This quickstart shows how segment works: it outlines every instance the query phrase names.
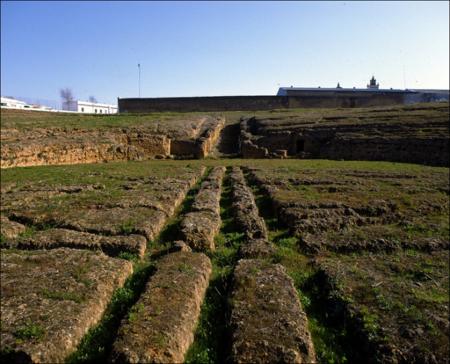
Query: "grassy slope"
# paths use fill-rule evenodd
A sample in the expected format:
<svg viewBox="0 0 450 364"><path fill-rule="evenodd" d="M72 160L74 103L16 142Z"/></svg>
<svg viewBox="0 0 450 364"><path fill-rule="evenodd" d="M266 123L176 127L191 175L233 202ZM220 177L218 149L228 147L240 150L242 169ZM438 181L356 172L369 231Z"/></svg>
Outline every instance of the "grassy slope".
<svg viewBox="0 0 450 364"><path fill-rule="evenodd" d="M394 116L400 115L407 110L422 114L428 109L439 108L448 107L448 103L444 104L441 103L437 104L430 103L428 104L419 104L408 106L398 106L363 108L347 109L288 109L261 111L237 111L208 113L200 112L191 112L187 113L173 112L167 112L140 114L91 115L87 115L71 113L54 113L31 111L11 110L1 109L1 127L4 128L30 129L35 128L104 128L138 126L144 126L149 123L159 121L194 118L205 114L217 116L221 115L226 117L228 123L234 123L238 121L241 116L257 116L262 118L279 117L296 117L308 119L315 119L322 116L345 115L349 116L373 112L377 113L381 111Z"/></svg>

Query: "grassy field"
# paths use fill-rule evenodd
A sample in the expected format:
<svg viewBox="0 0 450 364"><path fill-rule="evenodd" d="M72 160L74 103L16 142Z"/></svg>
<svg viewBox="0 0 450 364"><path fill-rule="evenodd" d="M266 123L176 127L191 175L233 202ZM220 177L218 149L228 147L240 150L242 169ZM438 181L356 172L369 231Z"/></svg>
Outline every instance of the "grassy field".
<svg viewBox="0 0 450 364"><path fill-rule="evenodd" d="M282 264L293 279L303 306L307 314L315 348L320 362L342 363L363 360L369 355L374 359L407 358L410 362L445 358L448 345L447 319L448 305L448 249L438 246L428 251L420 246L405 246L400 242L412 242L418 239L448 241L448 219L449 169L402 163L316 160L280 160L206 159L201 160L163 160L14 168L1 171L2 213L9 217L12 212L35 214L40 220L47 214L64 217L71 209L75 214L66 221L86 219L87 211L95 211L95 220L103 210L120 209L134 211L139 204L154 202L148 209L163 208L176 194L170 187L178 188L194 175L198 177L201 166L243 166L248 184L252 187L261 216L265 219L271 241L277 249L270 261ZM234 223L231 205L230 180L227 176L224 182L221 204L222 227L216 238L216 251L207 253L213 264L213 274L203 307L195 341L187 355L186 362L218 363L228 352L228 297L232 283L232 272L238 258L238 249L243 240ZM151 272L146 270L141 280L139 270L121 291L116 292L101 324L89 334L71 360L77 362L96 357L105 359L120 321L137 298ZM199 186L198 181L158 235L149 241L147 254L143 262L125 254L120 256L148 268L153 265L158 254L167 250L177 233L181 214L188 212ZM381 237L388 242L399 240L394 249L372 250L363 245L355 245L352 251L340 251L334 247L351 240L377 240ZM298 230L297 219L286 222L273 205L274 200L280 206L303 210L297 217L302 220L306 211L312 223L307 235ZM23 235L33 234L33 229L44 230L49 227L26 222L28 229ZM122 224L120 234L133 234L134 225ZM362 216L361 224L346 219L353 216L349 208ZM317 249L305 249L308 243L326 242ZM263 189L271 185L276 191L269 194ZM251 174L259 176L264 183L256 183ZM102 228L116 222L109 220L102 223ZM139 278L137 289L128 287ZM333 225L336 219L343 219L342 225ZM380 208L395 205L395 210ZM118 297L127 290L125 299Z"/></svg>
<svg viewBox="0 0 450 364"><path fill-rule="evenodd" d="M339 116L350 119L371 113L377 118L381 114L385 116L400 116L406 111L412 112L418 117L426 116L433 108L448 110L448 103L429 103L406 106L398 106L344 109L285 109L262 111L240 111L218 112L166 112L139 114L90 115L85 115L73 113L55 113L1 109L1 128L15 128L21 130L29 130L35 128L68 128L66 129L84 128L88 129L99 128L129 127L134 126L145 127L157 121L162 122L173 120L197 118L204 115L219 116L225 116L228 123L235 123L243 116L256 116L260 118L278 118L282 116L284 119L295 118L299 120L319 120L330 121L329 117ZM358 119L357 123L365 120ZM283 127L282 122L278 127Z"/></svg>
<svg viewBox="0 0 450 364"><path fill-rule="evenodd" d="M76 178L78 183L85 181L95 182L96 176L106 173L117 176L127 176L131 177L143 175L147 171L150 175L163 176L167 173L180 167L215 166L236 166L259 167L265 169L271 168L271 173L281 173L286 174L304 169L319 170L323 172L342 169L406 173L421 173L426 174L432 172L448 173L448 168L424 166L415 164L384 162L348 161L314 160L304 160L292 159L288 160L260 159L208 159L201 160L176 160L116 162L107 163L52 166L24 167L1 170L2 177L1 186L12 183L20 185L30 182L55 183L68 183Z"/></svg>

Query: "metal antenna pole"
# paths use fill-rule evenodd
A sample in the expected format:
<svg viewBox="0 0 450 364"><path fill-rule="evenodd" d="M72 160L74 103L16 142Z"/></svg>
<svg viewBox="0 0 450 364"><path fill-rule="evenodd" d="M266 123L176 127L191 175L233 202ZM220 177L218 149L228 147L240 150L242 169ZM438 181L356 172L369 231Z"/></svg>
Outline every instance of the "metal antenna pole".
<svg viewBox="0 0 450 364"><path fill-rule="evenodd" d="M406 91L406 77L405 66L403 63L403 76L404 88Z"/></svg>
<svg viewBox="0 0 450 364"><path fill-rule="evenodd" d="M141 78L141 73L140 64L138 64L138 75L139 73L138 80L138 85L139 95L139 99L141 96L141 88L140 84Z"/></svg>

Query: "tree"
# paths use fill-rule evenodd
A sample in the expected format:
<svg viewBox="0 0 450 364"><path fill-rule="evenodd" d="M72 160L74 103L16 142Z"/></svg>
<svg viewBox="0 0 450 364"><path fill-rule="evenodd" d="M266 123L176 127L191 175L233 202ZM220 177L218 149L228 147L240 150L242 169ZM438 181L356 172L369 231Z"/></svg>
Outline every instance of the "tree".
<svg viewBox="0 0 450 364"><path fill-rule="evenodd" d="M72 90L69 88L63 88L65 89L60 89L60 95L63 102L69 104L74 101L74 98Z"/></svg>
<svg viewBox="0 0 450 364"><path fill-rule="evenodd" d="M89 96L89 102L96 103L97 103L97 99L93 96Z"/></svg>

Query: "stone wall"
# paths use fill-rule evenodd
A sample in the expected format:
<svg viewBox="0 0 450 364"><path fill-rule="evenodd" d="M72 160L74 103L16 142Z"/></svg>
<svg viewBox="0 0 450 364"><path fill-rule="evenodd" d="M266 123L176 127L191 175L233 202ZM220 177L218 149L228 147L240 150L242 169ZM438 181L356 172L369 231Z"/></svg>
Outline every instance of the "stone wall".
<svg viewBox="0 0 450 364"><path fill-rule="evenodd" d="M217 96L213 97L191 97L169 98L118 98L119 112L124 113L134 113L157 112L169 111L182 112L198 112L241 110L258 110L279 109L288 107L288 100L286 97L272 96Z"/></svg>
<svg viewBox="0 0 450 364"><path fill-rule="evenodd" d="M332 92L328 94L306 93L300 96L225 96L201 97L157 98L118 98L119 112L124 113L138 113L171 111L178 112L195 112L244 110L242 111L263 110L295 108L317 108L358 107L381 106L385 105L402 104L404 103L405 92L380 92L374 93L353 91L355 92Z"/></svg>

